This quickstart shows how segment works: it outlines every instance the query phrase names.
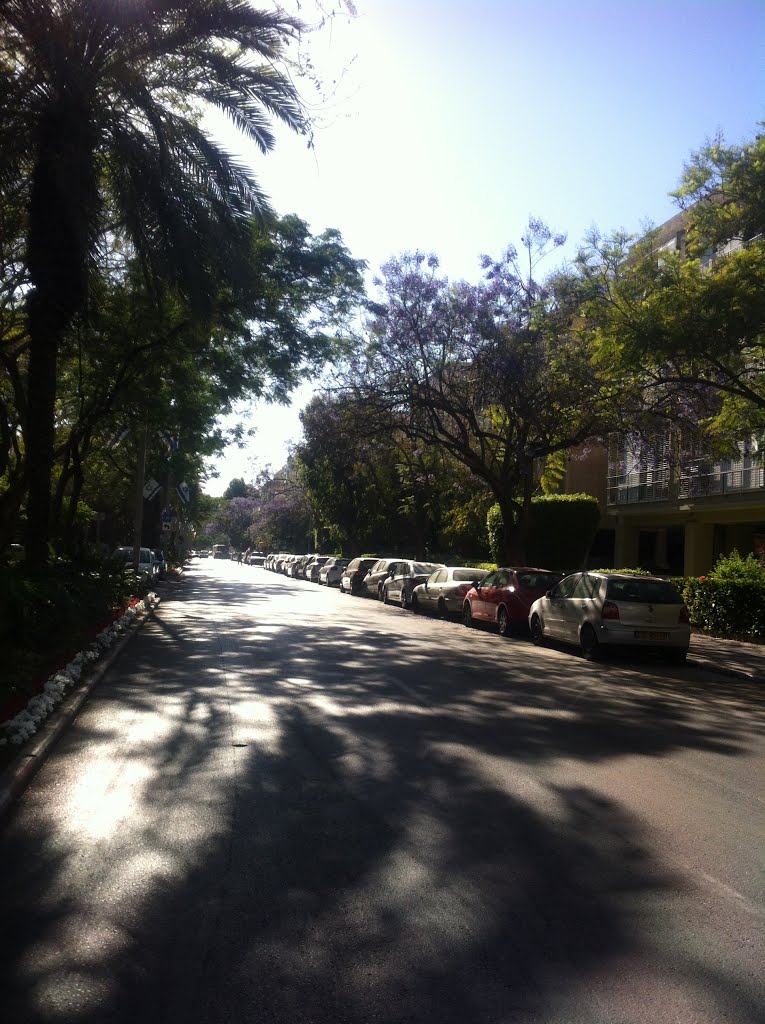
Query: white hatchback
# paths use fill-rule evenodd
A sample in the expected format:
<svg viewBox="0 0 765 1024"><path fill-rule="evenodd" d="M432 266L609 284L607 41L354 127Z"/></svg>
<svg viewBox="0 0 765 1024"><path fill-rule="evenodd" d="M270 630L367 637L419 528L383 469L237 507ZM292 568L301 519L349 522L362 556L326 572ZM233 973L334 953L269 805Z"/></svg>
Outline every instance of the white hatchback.
<svg viewBox="0 0 765 1024"><path fill-rule="evenodd" d="M529 614L529 625L533 641L540 646L549 638L578 645L587 659L595 661L603 648L638 648L659 650L673 663L684 663L689 648L690 630L688 611L676 587L663 578L622 573L583 572L567 576L551 590L532 604Z"/></svg>

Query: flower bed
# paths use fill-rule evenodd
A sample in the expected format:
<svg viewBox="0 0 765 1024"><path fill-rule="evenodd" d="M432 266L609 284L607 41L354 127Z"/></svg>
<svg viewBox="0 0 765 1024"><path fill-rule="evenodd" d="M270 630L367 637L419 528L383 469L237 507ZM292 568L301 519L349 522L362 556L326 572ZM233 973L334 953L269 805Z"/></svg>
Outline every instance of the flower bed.
<svg viewBox="0 0 765 1024"><path fill-rule="evenodd" d="M94 637L92 643L42 681L37 692L29 700L24 707L0 724L0 746L11 744L20 745L32 736L40 725L73 687L79 682L84 671L101 658L106 651L121 637L139 616L160 603L155 593L148 593L145 598L132 601L123 611L115 613Z"/></svg>

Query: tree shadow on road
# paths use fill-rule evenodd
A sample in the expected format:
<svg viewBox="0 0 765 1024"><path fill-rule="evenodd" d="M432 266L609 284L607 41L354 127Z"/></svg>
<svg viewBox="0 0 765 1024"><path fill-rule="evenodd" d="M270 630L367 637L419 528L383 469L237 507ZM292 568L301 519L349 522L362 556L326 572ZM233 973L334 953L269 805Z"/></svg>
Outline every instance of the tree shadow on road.
<svg viewBox="0 0 765 1024"><path fill-rule="evenodd" d="M613 799L537 771L560 757L587 762L691 748L731 757L744 749L758 716L726 715L730 692L674 694L664 681L617 675L605 682L580 663L575 675L564 658L502 661L465 633L438 632L438 646L424 649L422 638L393 636L387 622L280 625L259 612L259 598L214 630L203 609L210 592L196 587L178 593L177 606L145 629L99 689L4 830L6 1022L236 1022L571 1021L571 1000L582 999L583 1019L608 1021L613 1008L587 1006L588 980L613 962L661 961L652 939L655 914L667 899L683 899L687 884L654 857L640 823ZM755 1022L757 999L740 978L721 973L703 999L725 1020ZM694 992L703 989L691 954L673 965Z"/></svg>

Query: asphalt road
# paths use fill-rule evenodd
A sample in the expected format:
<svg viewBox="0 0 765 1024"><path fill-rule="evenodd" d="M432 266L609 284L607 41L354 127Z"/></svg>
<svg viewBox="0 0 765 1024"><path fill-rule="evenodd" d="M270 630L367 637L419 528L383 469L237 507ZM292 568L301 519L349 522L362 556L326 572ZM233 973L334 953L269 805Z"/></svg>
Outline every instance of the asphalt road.
<svg viewBox="0 0 765 1024"><path fill-rule="evenodd" d="M543 1022L551 1024L753 1024L765 1020L765 842L763 700L754 684L646 661L613 660L595 667L575 655L412 614L234 563L198 562L121 654L2 827L2 1019L5 1024L193 1024L335 1022Z"/></svg>

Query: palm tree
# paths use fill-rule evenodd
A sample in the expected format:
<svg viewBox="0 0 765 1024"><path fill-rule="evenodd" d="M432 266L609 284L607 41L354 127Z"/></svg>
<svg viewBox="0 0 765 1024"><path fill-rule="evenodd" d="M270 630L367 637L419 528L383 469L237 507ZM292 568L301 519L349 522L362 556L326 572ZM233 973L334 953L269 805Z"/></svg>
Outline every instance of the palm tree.
<svg viewBox="0 0 765 1024"><path fill-rule="evenodd" d="M0 159L0 177L27 180L26 257L31 284L26 303L29 343L25 437L27 468L27 560L32 566L45 563L48 553L51 479L54 451L57 352L63 332L87 307L89 278L108 239L120 237L134 249L150 282L171 282L196 304L202 304L249 244L251 218L267 213L268 204L251 172L216 143L201 126L203 112L211 106L226 114L238 129L265 153L273 147L272 120L277 118L299 133L308 129L296 88L283 68L286 48L302 26L281 12L258 12L245 0L0 0L0 143L12 141Z"/></svg>

